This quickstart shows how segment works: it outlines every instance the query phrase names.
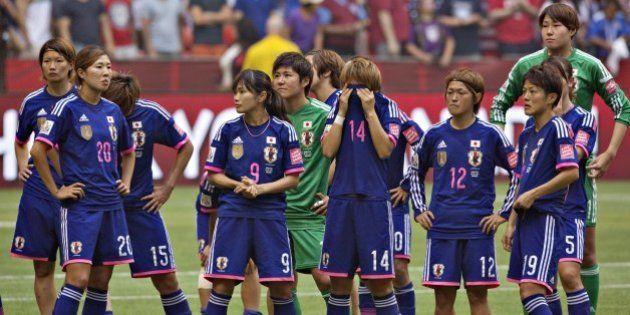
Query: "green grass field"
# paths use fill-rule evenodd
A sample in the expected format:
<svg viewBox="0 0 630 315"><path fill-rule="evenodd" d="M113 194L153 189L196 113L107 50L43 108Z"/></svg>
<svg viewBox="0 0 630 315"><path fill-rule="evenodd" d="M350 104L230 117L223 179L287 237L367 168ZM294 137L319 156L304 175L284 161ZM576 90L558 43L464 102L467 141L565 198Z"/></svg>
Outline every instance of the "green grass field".
<svg viewBox="0 0 630 315"><path fill-rule="evenodd" d="M599 192L598 253L601 268L601 282L599 314L630 314L630 247L626 238L630 230L630 213L627 208L630 204L630 182L603 182L598 184ZM11 258L8 253L12 239L20 194L20 190L0 190L0 245L6 249L0 257L0 292L6 314L36 314L37 310L32 288L33 270L30 261ZM179 282L188 296L191 307L196 314L199 309L199 303L196 293L197 277L199 266L196 250L194 199L197 191L192 187L176 189L169 203L163 208L162 213L167 222L178 268ZM110 287L115 314L156 314L163 313L159 297L148 279L131 280L127 266L116 268ZM432 314L434 305L432 291L419 285L424 257L425 234L418 225L414 223L412 251L413 257L410 270L416 289L417 314ZM506 266L508 262L508 253L504 252L497 241L499 270L503 285L491 291L489 297L491 308L495 314L522 314L516 285L505 282ZM299 293L303 314L325 314L325 306L312 280L302 276L299 287ZM465 295L462 290L456 303L457 312L463 314L469 313ZM230 314L240 314L242 310L240 299L235 296L230 305ZM64 274L58 271L56 284L61 285ZM499 197L505 192L505 185L500 185ZM502 236L503 226L499 232Z"/></svg>

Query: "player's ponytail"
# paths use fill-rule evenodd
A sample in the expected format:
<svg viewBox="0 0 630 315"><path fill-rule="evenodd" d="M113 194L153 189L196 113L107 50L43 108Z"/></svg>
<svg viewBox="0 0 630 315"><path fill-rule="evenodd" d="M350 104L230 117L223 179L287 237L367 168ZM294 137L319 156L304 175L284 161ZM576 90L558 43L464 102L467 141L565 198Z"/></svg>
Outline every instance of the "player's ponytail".
<svg viewBox="0 0 630 315"><path fill-rule="evenodd" d="M232 87L233 93L236 93L237 87L242 84L245 89L257 96L265 91L266 97L264 102L264 106L269 115L274 116L285 121L289 121L283 99L272 87L270 77L262 71L250 69L246 69L239 73L233 82Z"/></svg>
<svg viewBox="0 0 630 315"><path fill-rule="evenodd" d="M135 104L139 97L140 91L140 86L138 81L133 75L124 73L116 73L112 78L109 87L101 96L117 104L125 116L130 116L135 107Z"/></svg>

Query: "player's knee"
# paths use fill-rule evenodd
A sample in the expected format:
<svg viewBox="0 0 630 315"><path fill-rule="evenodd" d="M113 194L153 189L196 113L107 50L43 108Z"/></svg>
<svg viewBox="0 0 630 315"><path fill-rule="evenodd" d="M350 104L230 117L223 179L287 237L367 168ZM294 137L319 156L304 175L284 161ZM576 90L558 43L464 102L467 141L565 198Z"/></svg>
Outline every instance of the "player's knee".
<svg viewBox="0 0 630 315"><path fill-rule="evenodd" d="M450 288L446 287L444 288L439 288L435 289L436 313L444 314L445 313L449 313L453 310L456 292L456 288Z"/></svg>
<svg viewBox="0 0 630 315"><path fill-rule="evenodd" d="M66 276L66 283L73 285L73 286L78 287L84 289L88 287L88 283L92 282L91 281L89 273L67 273Z"/></svg>
<svg viewBox="0 0 630 315"><path fill-rule="evenodd" d="M392 279L372 279L370 280L366 280L364 281L373 296L381 297L385 296L393 292Z"/></svg>
<svg viewBox="0 0 630 315"><path fill-rule="evenodd" d="M484 287L471 287L466 289L469 302L472 305L483 305L487 303L487 289Z"/></svg>
<svg viewBox="0 0 630 315"><path fill-rule="evenodd" d="M154 275L151 279L154 285L154 286L161 295L164 295L172 293L178 290L179 286L177 278L174 273L170 273L166 274Z"/></svg>
<svg viewBox="0 0 630 315"><path fill-rule="evenodd" d="M408 270L408 263L406 260L402 260L396 259L394 265L395 273L394 286L397 287L402 287L406 285L410 282Z"/></svg>
<svg viewBox="0 0 630 315"><path fill-rule="evenodd" d="M559 273L565 291L570 292L574 292L582 288L582 284L580 274L580 269L578 265L576 268L560 268Z"/></svg>
<svg viewBox="0 0 630 315"><path fill-rule="evenodd" d="M52 277L54 274L55 266L54 262L45 262L35 261L34 264L34 269L35 277L38 278L45 278Z"/></svg>
<svg viewBox="0 0 630 315"><path fill-rule="evenodd" d="M523 299L532 295L537 294L546 294L546 288L543 286L539 284L531 283L521 283L519 286L521 299Z"/></svg>
<svg viewBox="0 0 630 315"><path fill-rule="evenodd" d="M287 299L291 298L292 294L291 293L292 286L292 282L278 282L280 283L269 284L269 294L274 298Z"/></svg>

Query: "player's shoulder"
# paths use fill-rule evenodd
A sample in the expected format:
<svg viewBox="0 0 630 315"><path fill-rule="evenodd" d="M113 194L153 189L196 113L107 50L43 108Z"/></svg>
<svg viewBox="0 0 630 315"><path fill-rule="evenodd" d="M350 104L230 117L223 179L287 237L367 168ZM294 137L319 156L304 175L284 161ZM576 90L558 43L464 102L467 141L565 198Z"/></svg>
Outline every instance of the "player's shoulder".
<svg viewBox="0 0 630 315"><path fill-rule="evenodd" d="M156 115L157 117L161 117L166 120L170 120L171 116L169 112L162 106L157 102L145 99L138 99L135 104L137 111L143 114L147 115Z"/></svg>
<svg viewBox="0 0 630 315"><path fill-rule="evenodd" d="M534 66L542 63L547 57L547 50L548 49L544 48L537 51L524 56L519 59L515 64L514 69L528 69Z"/></svg>
<svg viewBox="0 0 630 315"><path fill-rule="evenodd" d="M578 119L581 123L581 126L586 127L595 128L596 124L596 122L595 115L588 111L578 106L575 106L573 110Z"/></svg>
<svg viewBox="0 0 630 315"><path fill-rule="evenodd" d="M570 138L571 136L570 126L569 125L565 120L558 116L554 116L551 120L552 126L551 130L553 130L557 138Z"/></svg>
<svg viewBox="0 0 630 315"><path fill-rule="evenodd" d="M63 98L56 102L52 109L50 114L56 116L61 116L64 112L68 110L72 110L74 108L79 104L80 104L80 100L76 94L71 94Z"/></svg>
<svg viewBox="0 0 630 315"><path fill-rule="evenodd" d="M448 128L449 121L448 119L431 126L425 133L425 137L428 138L434 137L444 133Z"/></svg>
<svg viewBox="0 0 630 315"><path fill-rule="evenodd" d="M579 49L575 49L575 57L574 62L578 63L580 67L588 70L594 74L598 72L600 73L601 79L600 77L601 83L605 83L612 79L612 76L603 63L599 59L592 55Z"/></svg>
<svg viewBox="0 0 630 315"><path fill-rule="evenodd" d="M39 101L46 95L45 88L45 86L28 94L23 100L20 107L19 112L20 116L25 110L27 110L34 106L38 105Z"/></svg>
<svg viewBox="0 0 630 315"><path fill-rule="evenodd" d="M288 134L290 140L292 141L296 141L297 139L297 134L295 129L291 123L274 116L273 115L271 119L271 123L270 127L278 133L281 134Z"/></svg>
<svg viewBox="0 0 630 315"><path fill-rule="evenodd" d="M498 139L500 139L505 146L511 145L511 143L507 137L501 129L497 126L496 125L486 121L479 119L477 121L477 125L478 125L480 129L487 131L489 135Z"/></svg>
<svg viewBox="0 0 630 315"><path fill-rule="evenodd" d="M310 107L312 111L320 115L327 116L331 109L331 106L330 106L325 103L314 98L309 98L310 102Z"/></svg>
<svg viewBox="0 0 630 315"><path fill-rule="evenodd" d="M380 92L375 93L376 106L378 110L382 113L387 113L390 117L395 118L399 118L399 108L397 102L391 98L384 94Z"/></svg>

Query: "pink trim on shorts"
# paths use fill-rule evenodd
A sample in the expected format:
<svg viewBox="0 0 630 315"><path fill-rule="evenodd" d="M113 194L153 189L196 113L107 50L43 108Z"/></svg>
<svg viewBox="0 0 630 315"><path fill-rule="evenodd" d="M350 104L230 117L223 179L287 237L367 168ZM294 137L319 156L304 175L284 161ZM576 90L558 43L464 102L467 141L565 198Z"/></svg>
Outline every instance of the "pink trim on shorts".
<svg viewBox="0 0 630 315"><path fill-rule="evenodd" d="M218 208L211 208L201 207L200 205L200 211L205 214L207 214L216 213L217 209Z"/></svg>
<svg viewBox="0 0 630 315"><path fill-rule="evenodd" d="M259 282L263 283L264 282L293 282L295 281L294 277L271 277L267 278L259 278Z"/></svg>
<svg viewBox="0 0 630 315"><path fill-rule="evenodd" d="M519 284L520 282L520 280L511 278L509 278L505 279L509 282Z"/></svg>
<svg viewBox="0 0 630 315"><path fill-rule="evenodd" d="M173 148L176 150L180 150L189 140L189 136L187 134L186 137L181 141L176 144Z"/></svg>
<svg viewBox="0 0 630 315"><path fill-rule="evenodd" d="M578 164L573 162L563 162L565 163L560 163L556 165L555 169L557 170L565 168L577 168L578 166Z"/></svg>
<svg viewBox="0 0 630 315"><path fill-rule="evenodd" d="M49 258L45 257L37 257L19 254L12 252L10 252L10 256L17 258L30 260L37 261L49 261Z"/></svg>
<svg viewBox="0 0 630 315"><path fill-rule="evenodd" d="M465 286L484 286L492 288L495 288L499 286L501 282L497 281L475 281L473 282L467 282L466 281Z"/></svg>
<svg viewBox="0 0 630 315"><path fill-rule="evenodd" d="M389 134L388 135L389 140L393 143L394 147L397 145L397 140L393 135Z"/></svg>
<svg viewBox="0 0 630 315"><path fill-rule="evenodd" d="M532 283L540 285L546 288L547 290L547 294L551 294L553 292L553 288L547 284L547 283L532 279L523 279L521 280L520 280L519 284L522 283Z"/></svg>
<svg viewBox="0 0 630 315"><path fill-rule="evenodd" d="M228 279L240 281L244 281L245 279L245 277L244 276L226 275L208 274L204 274L203 276L206 280L211 281L212 281L213 278L218 279Z"/></svg>
<svg viewBox="0 0 630 315"><path fill-rule="evenodd" d="M165 270L158 270L143 272L136 273L132 273L132 278L143 278L153 276L151 275L164 274L172 273L176 272L176 269L174 267L173 269Z"/></svg>
<svg viewBox="0 0 630 315"><path fill-rule="evenodd" d="M91 260L85 259L70 259L72 260L65 261L62 266L62 270L65 271L66 266L70 264L81 263L88 264L92 265L93 264Z"/></svg>
<svg viewBox="0 0 630 315"><path fill-rule="evenodd" d="M332 272L324 271L320 269L319 272L325 275L328 275L330 277L345 277L345 278L349 277L348 273L342 273Z"/></svg>
<svg viewBox="0 0 630 315"><path fill-rule="evenodd" d="M108 261L102 262L102 265L105 266L110 266L115 265L126 264L133 263L134 261L134 259L125 259L127 260L113 261Z"/></svg>
<svg viewBox="0 0 630 315"><path fill-rule="evenodd" d="M214 166L210 166L206 165L204 168L204 170L209 171L215 173L222 173L223 171L223 169Z"/></svg>
<svg viewBox="0 0 630 315"><path fill-rule="evenodd" d="M376 275L369 275L359 274L359 277L362 279L390 279L395 278L395 276L394 274Z"/></svg>
<svg viewBox="0 0 630 315"><path fill-rule="evenodd" d="M460 283L459 282L433 281L423 281L422 284L423 286L431 288L438 286L444 286L455 287L459 287L460 285Z"/></svg>
<svg viewBox="0 0 630 315"><path fill-rule="evenodd" d="M587 159L588 159L590 155L589 152L586 147L582 144L575 144L576 147L580 147L583 151L585 155L584 158Z"/></svg>
<svg viewBox="0 0 630 315"><path fill-rule="evenodd" d="M579 264L582 264L582 260L577 258L563 258L559 259L559 262L575 262Z"/></svg>
<svg viewBox="0 0 630 315"><path fill-rule="evenodd" d="M285 171L285 175L289 175L303 172L304 171L304 167L299 167L301 168L297 168L289 169Z"/></svg>
<svg viewBox="0 0 630 315"><path fill-rule="evenodd" d="M410 261L411 261L411 257L412 257L411 255L399 254L395 254L394 257L396 259L404 259Z"/></svg>
<svg viewBox="0 0 630 315"><path fill-rule="evenodd" d="M136 147L134 144L133 146L127 149L122 151L121 153L122 155L126 155L130 154L135 151Z"/></svg>
<svg viewBox="0 0 630 315"><path fill-rule="evenodd" d="M35 141L39 141L44 143L53 148L54 148L57 146L54 144L49 140L43 137L39 136L35 138Z"/></svg>
<svg viewBox="0 0 630 315"><path fill-rule="evenodd" d="M15 144L16 143L21 146L25 145L28 141L23 141L19 139L16 136L15 140Z"/></svg>

